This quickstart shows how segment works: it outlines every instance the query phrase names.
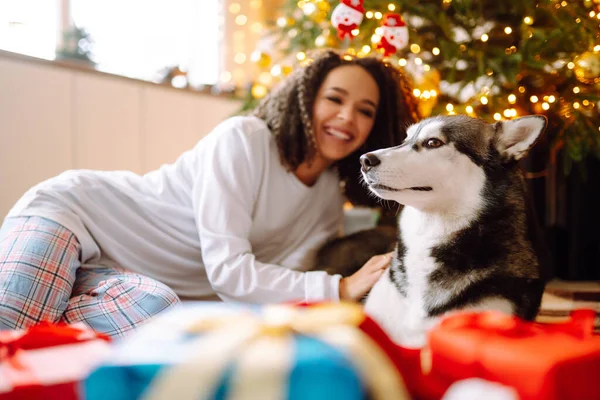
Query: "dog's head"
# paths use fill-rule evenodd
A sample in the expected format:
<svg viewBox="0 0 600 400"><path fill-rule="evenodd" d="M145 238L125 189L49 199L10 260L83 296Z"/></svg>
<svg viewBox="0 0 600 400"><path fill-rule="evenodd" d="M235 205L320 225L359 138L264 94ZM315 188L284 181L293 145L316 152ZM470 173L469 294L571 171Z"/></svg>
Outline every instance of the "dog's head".
<svg viewBox="0 0 600 400"><path fill-rule="evenodd" d="M383 199L396 201L402 204L425 210L436 210L479 198L486 179L486 171L511 164L524 157L546 127L546 118L542 116L529 116L507 121L489 124L481 120L464 116L441 116L426 119L408 128L406 140L399 146L374 151L361 156L362 172L365 183L374 194Z"/></svg>

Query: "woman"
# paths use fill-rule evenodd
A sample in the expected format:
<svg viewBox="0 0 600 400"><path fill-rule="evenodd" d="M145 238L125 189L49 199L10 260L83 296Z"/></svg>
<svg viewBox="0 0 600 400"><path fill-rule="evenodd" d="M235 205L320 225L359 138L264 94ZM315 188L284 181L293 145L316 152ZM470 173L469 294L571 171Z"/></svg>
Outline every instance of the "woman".
<svg viewBox="0 0 600 400"><path fill-rule="evenodd" d="M375 58L358 59L326 50L297 70L260 104L252 116L229 118L174 163L142 176L127 172L69 171L31 188L10 211L0 231L0 329L25 328L41 320L72 322L83 321L97 331L120 337L159 312L179 302L179 298L216 299L261 303L289 301L357 300L369 290L389 262L389 256L374 257L351 277L331 276L322 271L307 271L316 250L328 239L336 235L342 220L343 193L354 204L370 204L368 194L359 181L359 156L372 149L398 145L405 136L404 128L418 118L409 85L399 70Z"/></svg>

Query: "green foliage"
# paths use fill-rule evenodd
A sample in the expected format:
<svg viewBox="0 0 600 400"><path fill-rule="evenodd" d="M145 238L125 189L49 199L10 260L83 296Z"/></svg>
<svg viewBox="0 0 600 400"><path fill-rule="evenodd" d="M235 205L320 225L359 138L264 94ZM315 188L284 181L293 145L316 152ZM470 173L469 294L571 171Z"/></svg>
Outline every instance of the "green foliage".
<svg viewBox="0 0 600 400"><path fill-rule="evenodd" d="M93 45L93 42L89 34L85 29L74 26L63 33L63 40L62 47L56 51L57 58L68 59L73 59L83 61L87 63L94 64L92 60L92 53L91 49Z"/></svg>

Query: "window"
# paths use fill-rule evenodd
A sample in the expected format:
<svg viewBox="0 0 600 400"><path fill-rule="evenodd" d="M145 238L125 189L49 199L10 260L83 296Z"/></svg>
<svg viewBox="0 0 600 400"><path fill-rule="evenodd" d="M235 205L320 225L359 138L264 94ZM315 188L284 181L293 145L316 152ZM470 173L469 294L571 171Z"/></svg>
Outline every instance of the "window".
<svg viewBox="0 0 600 400"><path fill-rule="evenodd" d="M161 72L170 67L178 67L187 73L187 80L191 86L216 83L221 69L220 48L222 25L221 0L6 0L0 7L0 25L0 48L38 57L54 59L57 46L63 41L60 26L70 27L61 21L60 15L70 16L73 25L86 30L91 40L92 59L99 70L135 78L155 81L161 78Z"/></svg>
<svg viewBox="0 0 600 400"><path fill-rule="evenodd" d="M60 0L6 0L0 2L0 49L46 59L54 59L59 31L59 8Z"/></svg>

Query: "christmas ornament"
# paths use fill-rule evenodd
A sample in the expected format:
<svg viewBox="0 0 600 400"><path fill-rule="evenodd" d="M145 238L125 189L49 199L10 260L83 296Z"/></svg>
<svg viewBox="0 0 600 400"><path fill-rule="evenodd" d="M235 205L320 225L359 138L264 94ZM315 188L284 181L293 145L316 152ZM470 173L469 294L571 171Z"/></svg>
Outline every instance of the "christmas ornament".
<svg viewBox="0 0 600 400"><path fill-rule="evenodd" d="M600 53L589 52L585 52L573 59L575 66L574 71L577 79L581 82L589 84L600 81Z"/></svg>
<svg viewBox="0 0 600 400"><path fill-rule="evenodd" d="M388 57L396 53L397 49L404 48L408 43L408 29L400 14L390 13L384 16L381 27L382 27L382 33L380 42L376 44L376 48L384 50L384 56Z"/></svg>
<svg viewBox="0 0 600 400"><path fill-rule="evenodd" d="M365 11L363 7L363 0L341 0L340 4L333 10L331 18L332 24L338 31L338 36L342 41L347 35L351 40L353 37L352 31L358 28L363 19Z"/></svg>

